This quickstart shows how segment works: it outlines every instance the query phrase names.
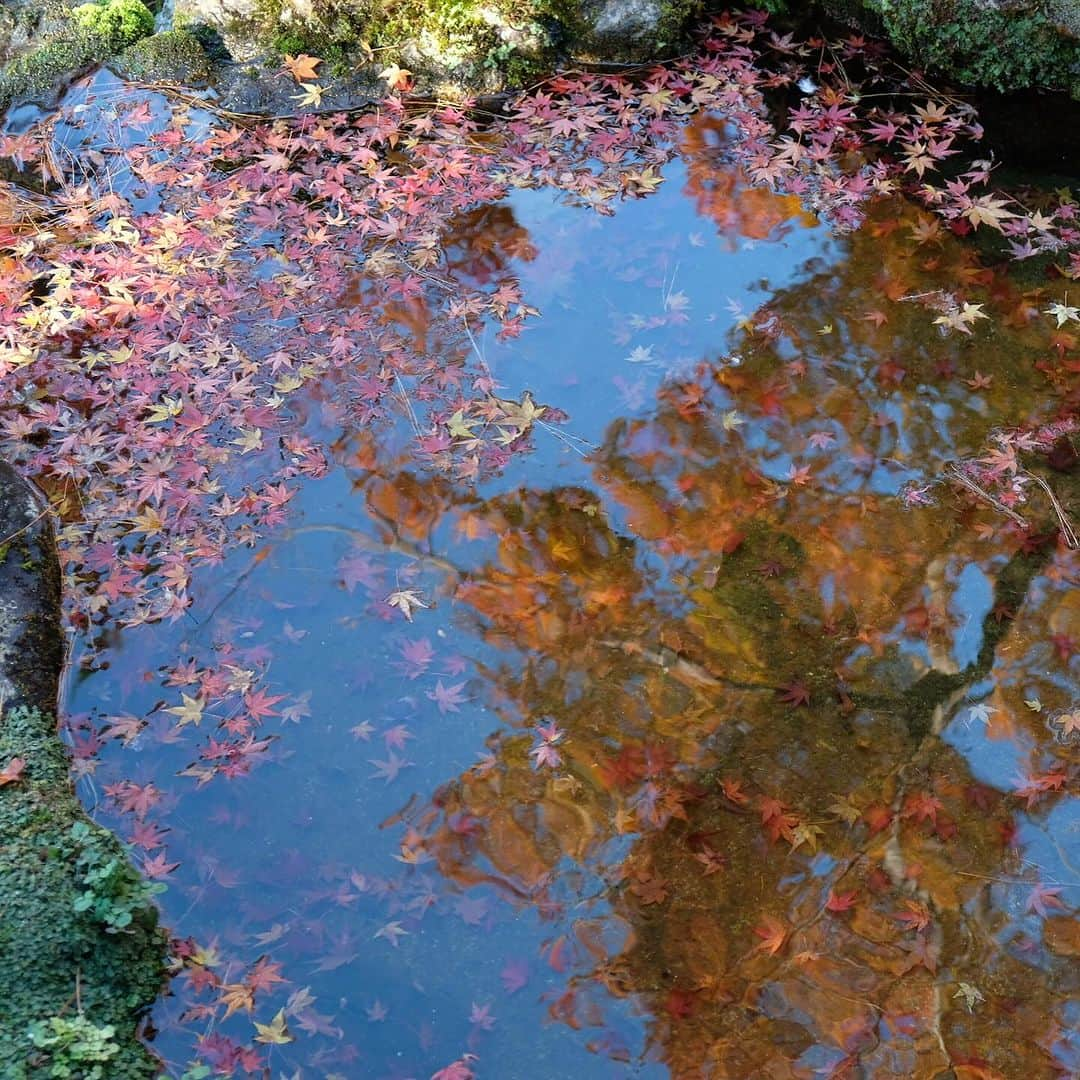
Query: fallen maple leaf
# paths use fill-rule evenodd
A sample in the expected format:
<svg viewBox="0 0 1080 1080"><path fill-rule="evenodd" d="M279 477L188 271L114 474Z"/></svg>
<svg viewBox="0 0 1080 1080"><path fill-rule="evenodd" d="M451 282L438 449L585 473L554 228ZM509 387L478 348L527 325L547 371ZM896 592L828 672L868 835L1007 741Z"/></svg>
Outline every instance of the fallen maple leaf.
<svg viewBox="0 0 1080 1080"><path fill-rule="evenodd" d="M312 82L303 82L299 84L304 92L300 94L292 96L292 100L296 101L299 106L303 107L307 106L318 107L321 105L323 95L326 93L326 88Z"/></svg>
<svg viewBox="0 0 1080 1080"><path fill-rule="evenodd" d="M736 805L745 805L749 800L749 796L741 790L742 781L737 779L728 778L721 780L721 787L726 798Z"/></svg>
<svg viewBox="0 0 1080 1080"><path fill-rule="evenodd" d="M764 951L773 957L783 946L787 937L788 929L782 921L770 915L765 915L759 925L755 927L753 933L763 940L755 947L755 951Z"/></svg>
<svg viewBox="0 0 1080 1080"><path fill-rule="evenodd" d="M1053 887L1039 883L1032 888L1025 906L1025 911L1035 913L1042 917L1046 917L1050 908L1065 910L1065 905L1059 897L1062 887Z"/></svg>
<svg viewBox="0 0 1080 1080"><path fill-rule="evenodd" d="M990 195L982 195L973 200L968 208L963 211L963 216L974 225L987 224L1001 232L1002 221L1016 217L1016 214L1008 210L1006 201Z"/></svg>
<svg viewBox="0 0 1080 1080"><path fill-rule="evenodd" d="M382 70L378 77L387 81L391 90L407 90L411 87L413 74L410 70L401 68L397 64L392 64Z"/></svg>
<svg viewBox="0 0 1080 1080"><path fill-rule="evenodd" d="M293 76L297 83L309 82L317 77L316 69L323 61L319 58L303 54L293 56L286 54L283 61L283 65Z"/></svg>
<svg viewBox="0 0 1080 1080"><path fill-rule="evenodd" d="M856 904L858 892L854 891L842 894L838 894L831 890L825 905L826 909L831 912L838 913L849 910Z"/></svg>
<svg viewBox="0 0 1080 1080"><path fill-rule="evenodd" d="M261 1024L255 1020L254 1025L258 1033L255 1037L256 1042L274 1045L281 1045L293 1041L294 1037L289 1033L285 1017L285 1011L282 1007L275 1015L269 1024Z"/></svg>
<svg viewBox="0 0 1080 1080"><path fill-rule="evenodd" d="M911 900L904 900L903 903L906 910L897 914L893 917L909 930L922 931L930 924L931 918L929 910L920 902Z"/></svg>
<svg viewBox="0 0 1080 1080"><path fill-rule="evenodd" d="M412 613L414 608L428 609L430 605L423 601L415 590L406 589L392 592L386 599L386 603L399 609L409 622L413 621Z"/></svg>
<svg viewBox="0 0 1080 1080"><path fill-rule="evenodd" d="M165 711L179 717L179 728L189 724L200 725L206 701L200 697L192 697L182 692L182 705L178 706L167 707Z"/></svg>
<svg viewBox="0 0 1080 1080"><path fill-rule="evenodd" d="M22 776L25 766L24 758L14 757L4 767L0 772L0 787L18 781Z"/></svg>
<svg viewBox="0 0 1080 1080"><path fill-rule="evenodd" d="M254 991L247 985L243 983L227 984L221 987L221 993L217 1004L226 1004L225 1020L234 1013L242 1009L250 1013L254 1003Z"/></svg>
<svg viewBox="0 0 1080 1080"><path fill-rule="evenodd" d="M794 679L777 691L781 700L795 707L809 705L811 698L811 693L808 687L799 679Z"/></svg>

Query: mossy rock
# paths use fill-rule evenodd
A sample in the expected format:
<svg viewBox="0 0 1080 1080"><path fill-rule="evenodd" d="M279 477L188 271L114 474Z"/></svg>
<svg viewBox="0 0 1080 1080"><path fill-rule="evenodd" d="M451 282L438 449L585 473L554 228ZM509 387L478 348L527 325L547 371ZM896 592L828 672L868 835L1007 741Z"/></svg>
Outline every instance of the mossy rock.
<svg viewBox="0 0 1080 1080"><path fill-rule="evenodd" d="M55 708L63 651L60 627L60 571L46 503L37 491L6 464L0 462L0 535L11 539L0 547L0 762L6 782L0 783L0 1075L7 1080L33 1080L51 1076L94 1077L95 1054L108 1053L101 1076L114 1080L138 1080L158 1075L158 1063L137 1038L137 1026L165 981L167 941L150 898L155 890L141 879L117 838L88 819L73 790L67 753L57 731Z"/></svg>
<svg viewBox="0 0 1080 1080"><path fill-rule="evenodd" d="M154 16L149 6L141 0L98 0L69 9L51 0L47 0L36 16L40 25L30 38L34 43L0 67L0 109L20 100L52 98L72 78L153 33Z"/></svg>
<svg viewBox="0 0 1080 1080"><path fill-rule="evenodd" d="M210 76L211 60L199 37L186 30L169 30L144 38L120 54L111 64L124 77L150 82L165 81L188 83L205 81Z"/></svg>
<svg viewBox="0 0 1080 1080"><path fill-rule="evenodd" d="M154 16L142 0L94 0L74 8L72 13L75 24L79 29L93 33L106 41L111 53L132 45L139 40L154 33Z"/></svg>
<svg viewBox="0 0 1080 1080"><path fill-rule="evenodd" d="M53 1016L111 1031L111 1049L103 1076L113 1080L138 1080L159 1075L158 1062L136 1037L140 1015L152 1004L163 984L167 944L148 891L115 836L88 821L71 788L68 758L55 730L54 715L20 706L0 717L0 768L17 758L24 763L19 779L0 788L0 1075L15 1080L64 1075L53 1071L66 1047L45 1045ZM93 1076L89 1066L71 1076Z"/></svg>
<svg viewBox="0 0 1080 1080"><path fill-rule="evenodd" d="M858 25L874 36L885 36L912 63L967 85L1005 91L1038 88L1080 92L1080 0L822 0L821 8L835 17ZM786 7L793 14L798 14L801 5L789 2Z"/></svg>
<svg viewBox="0 0 1080 1080"><path fill-rule="evenodd" d="M30 98L44 98L53 96L61 85L77 74L110 55L112 50L109 40L92 29L72 27L63 35L55 37L24 53L0 68L0 109L15 101Z"/></svg>
<svg viewBox="0 0 1080 1080"><path fill-rule="evenodd" d="M487 91L524 83L573 61L635 62L660 59L682 46L684 30L703 6L702 0L176 0L176 25L211 25L219 31L236 60L276 65L276 55L305 53L325 60L324 74L340 78L353 75L365 65L378 69L394 62L414 72L426 88L437 88L441 80L474 91ZM377 50L377 63L370 50Z"/></svg>

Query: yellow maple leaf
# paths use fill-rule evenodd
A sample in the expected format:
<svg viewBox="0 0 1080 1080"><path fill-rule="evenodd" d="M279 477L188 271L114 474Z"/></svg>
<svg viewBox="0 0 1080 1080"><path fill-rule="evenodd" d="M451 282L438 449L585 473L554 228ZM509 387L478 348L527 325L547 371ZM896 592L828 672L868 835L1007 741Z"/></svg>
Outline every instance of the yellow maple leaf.
<svg viewBox="0 0 1080 1080"><path fill-rule="evenodd" d="M183 410L183 402L181 398L171 398L166 395L160 404L150 406L150 413L146 419L146 423L158 423L180 414Z"/></svg>
<svg viewBox="0 0 1080 1080"><path fill-rule="evenodd" d="M293 56L286 54L283 63L284 67L291 73L298 83L308 82L317 77L316 70L317 66L323 62L320 58L315 57L304 54Z"/></svg>
<svg viewBox="0 0 1080 1080"><path fill-rule="evenodd" d="M1001 231L1001 221L1018 216L1006 208L1007 204L1005 200L996 198L991 195L983 195L973 200L971 205L963 212L963 216L974 225L986 224Z"/></svg>
<svg viewBox="0 0 1080 1080"><path fill-rule="evenodd" d="M242 428L240 437L232 440L231 444L241 448L241 455L262 449L263 443L263 432L257 428Z"/></svg>
<svg viewBox="0 0 1080 1080"><path fill-rule="evenodd" d="M504 399L491 396L491 400L499 406L503 414L500 420L522 428L527 429L547 411L547 406L535 404L530 391L524 391L520 403L510 399Z"/></svg>
<svg viewBox="0 0 1080 1080"><path fill-rule="evenodd" d="M659 175L653 166L648 166L644 170L627 172L622 175L623 188L635 194L650 194L655 191L665 178Z"/></svg>
<svg viewBox="0 0 1080 1080"><path fill-rule="evenodd" d="M309 82L303 82L299 84L304 91L304 94L293 95L292 100L296 101L301 107L306 106L319 107L323 96L326 92L324 88L315 83Z"/></svg>
<svg viewBox="0 0 1080 1080"><path fill-rule="evenodd" d="M205 947L201 946L196 948L189 958L190 963L207 968L212 968L218 966L221 962L221 958L216 949L216 945L212 945Z"/></svg>
<svg viewBox="0 0 1080 1080"><path fill-rule="evenodd" d="M202 697L196 698L182 693L182 705L178 706L167 707L165 711L179 717L179 727L192 723L198 726L201 722L205 701Z"/></svg>
<svg viewBox="0 0 1080 1080"><path fill-rule="evenodd" d="M133 518L133 531L142 532L151 537L161 532L165 524L165 518L155 507L147 507Z"/></svg>
<svg viewBox="0 0 1080 1080"><path fill-rule="evenodd" d="M285 375L274 384L274 388L280 393L288 393L299 388L304 384L304 379L295 374L290 373Z"/></svg>
<svg viewBox="0 0 1080 1080"><path fill-rule="evenodd" d="M476 420L465 420L463 410L459 410L448 419L448 432L453 437L469 439L473 439L476 437L472 429L478 421Z"/></svg>
<svg viewBox="0 0 1080 1080"><path fill-rule="evenodd" d="M255 1020L254 1025L258 1033L255 1037L255 1041L273 1045L281 1045L294 1041L294 1037L288 1032L285 1016L285 1011L283 1007L275 1015L269 1024L261 1024Z"/></svg>

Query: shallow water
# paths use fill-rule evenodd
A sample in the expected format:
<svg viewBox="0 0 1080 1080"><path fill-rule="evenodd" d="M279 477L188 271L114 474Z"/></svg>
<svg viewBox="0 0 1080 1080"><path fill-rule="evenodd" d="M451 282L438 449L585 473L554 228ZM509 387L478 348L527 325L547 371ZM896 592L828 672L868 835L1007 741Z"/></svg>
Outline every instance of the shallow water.
<svg viewBox="0 0 1080 1080"><path fill-rule="evenodd" d="M986 500L946 481L951 463L1004 450L994 433L1061 417L1063 388L1037 362L1054 353L1057 327L1041 312L1061 288L1020 281L900 197L878 200L860 230L835 235L793 197L755 188L718 149L723 123L704 114L691 122L657 192L603 217L545 190L521 190L453 215L438 239L440 273L468 289L512 283L542 315L509 341L478 330L469 346L493 384L509 459L481 473L416 455L417 387L398 381L392 418L371 419L333 376L311 379L290 405L307 435L327 450L326 476L300 476L285 520L192 575L193 605L176 621L124 627L109 621L75 639L65 699L83 797L170 886L159 900L186 964L154 1014L155 1046L177 1076L196 1056L224 1070L266 1060L274 1076L425 1077L467 1051L479 1076L505 1078L763 1076L1053 1076L1076 1071L1078 815L1075 795L1078 611L1075 555L1055 533L1051 504L1030 482L1026 533ZM339 308L366 307L415 338L417 354L457 351L429 298L395 299L359 276L332 299ZM989 317L952 334L934 322L957 287ZM1076 479L1033 451L1023 461L1067 501ZM249 1043L284 1008L291 1041ZM246 709L261 721L227 746L230 722ZM255 1009L219 1005L246 978ZM466 407L453 450L483 422ZM385 601L406 592L410 619Z"/></svg>

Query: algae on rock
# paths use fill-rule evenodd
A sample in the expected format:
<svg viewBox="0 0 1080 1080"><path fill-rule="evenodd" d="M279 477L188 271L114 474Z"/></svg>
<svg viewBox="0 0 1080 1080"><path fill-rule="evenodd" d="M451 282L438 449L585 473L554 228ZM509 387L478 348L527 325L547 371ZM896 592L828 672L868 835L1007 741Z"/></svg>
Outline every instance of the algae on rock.
<svg viewBox="0 0 1080 1080"><path fill-rule="evenodd" d="M121 76L148 82L167 81L186 83L203 81L210 76L211 60L202 43L196 35L186 30L175 29L158 33L144 38L125 50L111 64Z"/></svg>
<svg viewBox="0 0 1080 1080"><path fill-rule="evenodd" d="M107 1067L100 1075L116 1080L140 1080L158 1075L158 1063L136 1036L142 1015L159 993L166 975L167 942L150 899L153 888L142 881L118 839L88 818L73 790L67 753L57 731L55 707L62 656L59 566L45 502L11 467L0 462L0 536L7 537L0 572L0 769L22 763L0 788L0 1074L7 1080L32 1080L53 1076L93 1077L94 1053L102 1052L100 1033L111 1028ZM80 1055L87 1055L84 1070L63 1072Z"/></svg>
<svg viewBox="0 0 1080 1080"><path fill-rule="evenodd" d="M54 0L48 0L36 14L30 7L19 10L7 39L7 51L12 58L0 69L0 109L20 99L51 96L70 77L95 64L106 60L122 49L153 33L154 16L143 0L98 0L71 8Z"/></svg>

